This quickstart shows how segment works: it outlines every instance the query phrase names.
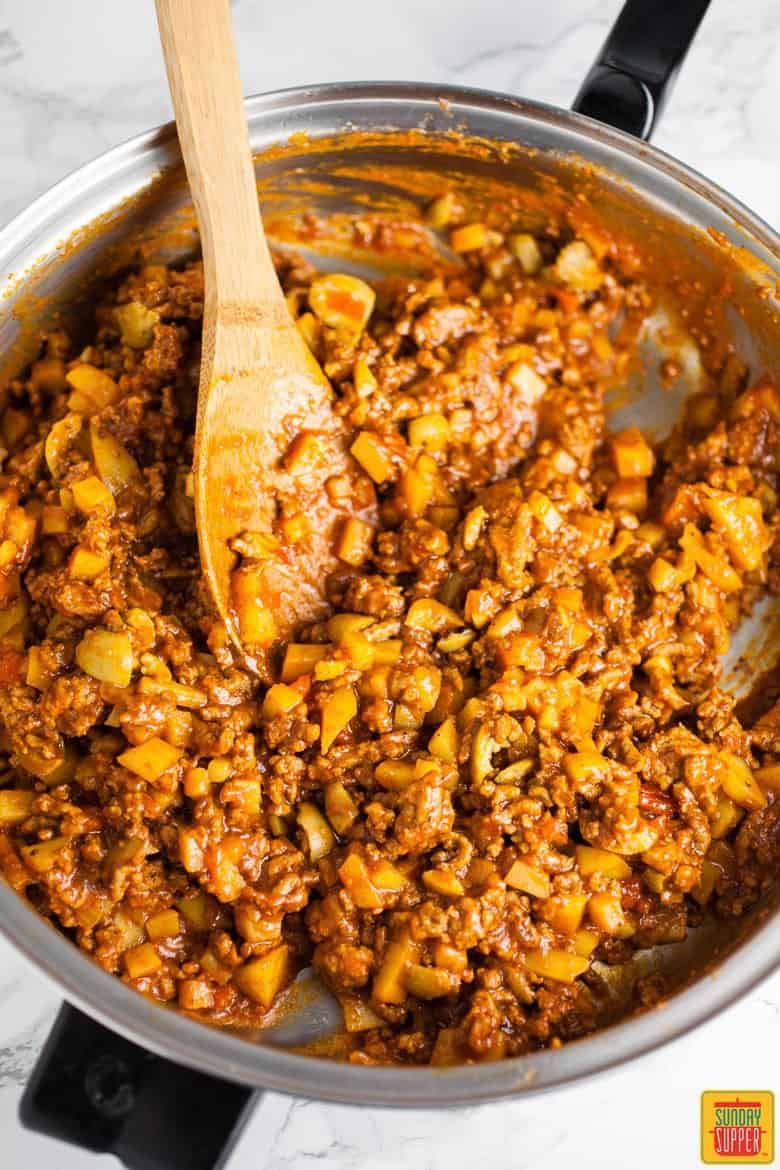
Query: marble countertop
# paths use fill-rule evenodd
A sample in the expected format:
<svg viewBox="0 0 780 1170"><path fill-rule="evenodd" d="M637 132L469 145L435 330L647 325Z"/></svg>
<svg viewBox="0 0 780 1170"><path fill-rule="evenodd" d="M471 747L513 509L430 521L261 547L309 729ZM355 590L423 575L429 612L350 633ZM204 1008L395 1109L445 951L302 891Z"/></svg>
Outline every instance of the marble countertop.
<svg viewBox="0 0 780 1170"><path fill-rule="evenodd" d="M605 1170L655 1170L664 1163L681 1168L698 1165L699 1092L708 1087L778 1088L776 1051L780 1032L780 973L734 1008L687 1038L629 1067L560 1094L445 1113L384 1111L331 1106L269 1094L263 1097L230 1163L230 1170L300 1170L312 1164L324 1170L398 1170L411 1164L423 1170L465 1170L477 1159L497 1170L568 1170L571 1164ZM375 36L371 7L353 0L272 5L264 0L234 0L245 90L255 92L313 81L399 78L475 85L568 105L619 7L619 0L518 0L451 0L394 0L392 22ZM131 135L170 118L151 0L117 0L0 0L0 224L72 168ZM774 225L780 224L780 196L777 119L780 105L780 0L714 0L655 137L657 144L719 182ZM0 941L0 1163L5 1170L100 1170L116 1164L23 1132L15 1119L19 1096L58 1005L58 992Z"/></svg>

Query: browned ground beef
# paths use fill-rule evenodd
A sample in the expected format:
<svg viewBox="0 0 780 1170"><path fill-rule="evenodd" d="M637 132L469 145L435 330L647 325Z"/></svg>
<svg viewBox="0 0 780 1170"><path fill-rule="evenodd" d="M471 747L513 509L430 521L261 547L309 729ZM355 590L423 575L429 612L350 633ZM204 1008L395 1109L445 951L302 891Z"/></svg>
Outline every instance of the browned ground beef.
<svg viewBox="0 0 780 1170"><path fill-rule="evenodd" d="M385 282L365 325L339 316L344 290L287 260L282 273L303 333L330 377L355 456L351 483L329 482L330 499L377 498L379 526L344 525L342 567L325 583L334 616L271 650L272 686L244 669L202 587L189 488L203 295L201 265L134 272L96 307L92 342L78 353L64 334L49 335L43 355L12 388L0 425L0 865L7 879L99 963L144 994L222 1024L263 1022L299 968L310 961L343 1003L353 1060L449 1063L514 1055L591 1031L598 1019L605 965L623 965L637 948L680 939L704 911L737 916L765 892L778 868L780 719L775 707L746 729L717 681L730 632L761 593L778 585L777 495L780 393L770 382L736 386L732 368L691 401L676 434L655 450L637 431L609 437L602 405L606 386L625 376L649 297L638 279L621 275L607 248L500 234L467 223L452 234L465 265L435 278ZM271 546L250 532L236 548L248 578ZM279 515L272 546L307 537L295 515ZM353 283L350 294L370 307L371 291Z"/></svg>

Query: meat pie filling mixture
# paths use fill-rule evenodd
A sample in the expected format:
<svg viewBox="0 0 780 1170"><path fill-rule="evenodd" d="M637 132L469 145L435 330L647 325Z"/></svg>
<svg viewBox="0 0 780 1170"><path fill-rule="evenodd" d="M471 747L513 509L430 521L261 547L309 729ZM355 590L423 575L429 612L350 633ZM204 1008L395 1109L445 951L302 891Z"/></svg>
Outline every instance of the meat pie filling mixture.
<svg viewBox="0 0 780 1170"><path fill-rule="evenodd" d="M0 423L0 867L7 881L102 967L148 997L220 1025L268 1024L297 972L310 964L343 1005L349 1060L437 1065L502 1058L565 1042L599 1026L615 972L625 971L637 949L679 941L708 914L739 916L762 896L776 875L780 842L780 704L744 726L719 681L730 634L766 591L779 591L780 391L766 379L750 385L732 360L710 376L672 436L657 446L635 428L611 435L605 421L605 389L626 381L651 298L639 277L622 272L608 241L542 238L456 221L445 228L462 264L429 277L387 279L374 288L354 276L321 274L287 256L278 265L297 324L331 380L353 464L327 481L328 495L344 512L327 589L331 615L281 646L257 585L266 558L305 553L308 517L286 502L270 532L244 532L235 542L234 604L244 640L263 652L265 678L248 671L215 616L201 578L191 496L191 467L203 296L202 266L147 267L128 275L97 305L86 349L56 331L25 377L13 382ZM301 479L321 475L316 432L293 434L285 465ZM635 984L637 1006L662 994L656 977ZM447 195L429 213L437 227L453 217ZM357 517L376 501L377 526Z"/></svg>

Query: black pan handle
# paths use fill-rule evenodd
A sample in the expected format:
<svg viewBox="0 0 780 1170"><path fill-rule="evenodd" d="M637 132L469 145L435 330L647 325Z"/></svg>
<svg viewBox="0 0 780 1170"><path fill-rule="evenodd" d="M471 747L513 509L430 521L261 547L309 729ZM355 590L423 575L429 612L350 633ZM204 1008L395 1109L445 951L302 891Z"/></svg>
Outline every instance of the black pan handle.
<svg viewBox="0 0 780 1170"><path fill-rule="evenodd" d="M680 68L711 0L627 0L577 95L573 104L574 110L645 140L650 138Z"/></svg>
<svg viewBox="0 0 780 1170"><path fill-rule="evenodd" d="M66 1004L62 1007L25 1090L20 1106L20 1120L26 1128L99 1153L113 1153L128 1170L221 1170L255 1104L255 1092L150 1054Z"/></svg>

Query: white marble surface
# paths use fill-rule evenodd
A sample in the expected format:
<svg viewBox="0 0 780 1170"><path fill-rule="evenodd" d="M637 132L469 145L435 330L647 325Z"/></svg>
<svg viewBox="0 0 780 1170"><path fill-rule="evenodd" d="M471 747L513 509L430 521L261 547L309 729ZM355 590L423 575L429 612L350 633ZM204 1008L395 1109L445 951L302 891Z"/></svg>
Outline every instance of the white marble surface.
<svg viewBox="0 0 780 1170"><path fill-rule="evenodd" d="M477 1160L498 1170L567 1170L572 1164L609 1170L656 1170L661 1163L683 1170L698 1163L698 1097L703 1088L780 1088L776 1053L780 1030L780 974L729 1012L687 1039L612 1075L554 1096L441 1114L348 1109L266 1095L232 1159L230 1170L296 1170L315 1164L325 1170L395 1170L412 1164L422 1170L465 1170ZM567 105L619 7L619 0L449 0L393 0L391 26L379 27L379 4L342 0L272 4L267 0L238 0L234 5L246 92L323 80L396 78L455 82L503 90ZM0 0L0 224L69 170L121 140L170 117L150 0ZM658 144L720 182L775 225L779 223L780 0L714 0L656 137ZM24 1133L15 1121L19 1095L58 1004L57 992L0 941L0 1166L5 1170L96 1170L116 1164Z"/></svg>

